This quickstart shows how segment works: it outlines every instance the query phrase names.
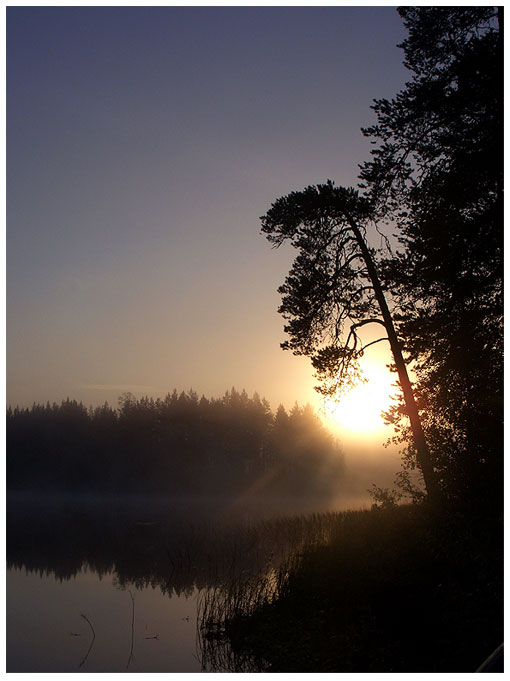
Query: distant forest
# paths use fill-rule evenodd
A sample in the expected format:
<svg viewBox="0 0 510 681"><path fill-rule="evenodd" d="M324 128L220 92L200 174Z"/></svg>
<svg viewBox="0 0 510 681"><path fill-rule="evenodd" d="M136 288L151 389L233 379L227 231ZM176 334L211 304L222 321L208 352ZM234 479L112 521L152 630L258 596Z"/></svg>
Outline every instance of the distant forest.
<svg viewBox="0 0 510 681"><path fill-rule="evenodd" d="M310 406L301 407L296 404L288 413L281 404L274 414L265 399L232 389L219 399L200 398L194 391L168 394L164 399L136 398L129 392L120 397L118 409L107 405L89 409L74 400L67 399L60 404L33 405L30 409L9 408L7 412L7 486L9 490L60 491L171 494L236 494L249 491L255 494L284 494L323 495L336 493L344 475L345 461L339 445L325 428Z"/></svg>

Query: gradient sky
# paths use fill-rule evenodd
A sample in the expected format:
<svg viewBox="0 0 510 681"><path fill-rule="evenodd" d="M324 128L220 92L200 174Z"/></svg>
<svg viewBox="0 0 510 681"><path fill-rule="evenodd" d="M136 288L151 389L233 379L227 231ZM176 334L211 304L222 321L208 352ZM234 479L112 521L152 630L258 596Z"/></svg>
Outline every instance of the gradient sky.
<svg viewBox="0 0 510 681"><path fill-rule="evenodd" d="M294 254L289 250L272 250L260 232L259 218L278 196L330 178L339 184L355 185L359 163L368 158L370 145L359 129L373 121L372 98L393 96L408 78L397 43L406 35L400 18L393 7L109 7L7 7L7 402L13 406L60 400L68 396L90 404L116 401L123 391L160 396L173 389L194 390L209 397L220 396L232 386L265 396L273 406L318 403L310 361L282 351L278 345L285 339L277 289L286 276Z"/></svg>

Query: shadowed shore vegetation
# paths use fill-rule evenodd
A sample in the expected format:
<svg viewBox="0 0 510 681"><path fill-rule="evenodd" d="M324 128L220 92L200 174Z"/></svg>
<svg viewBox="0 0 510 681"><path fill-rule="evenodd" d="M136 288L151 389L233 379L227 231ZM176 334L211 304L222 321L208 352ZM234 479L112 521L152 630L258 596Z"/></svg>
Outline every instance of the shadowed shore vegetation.
<svg viewBox="0 0 510 681"><path fill-rule="evenodd" d="M481 523L466 524L465 519L453 512L439 522L436 514L421 506L403 506L336 514L325 541L309 545L294 554L288 563L263 577L231 585L228 589L212 589L203 596L201 617L203 661L208 671L257 672L474 672L500 644L503 636L502 589L502 525L496 522L489 529Z"/></svg>

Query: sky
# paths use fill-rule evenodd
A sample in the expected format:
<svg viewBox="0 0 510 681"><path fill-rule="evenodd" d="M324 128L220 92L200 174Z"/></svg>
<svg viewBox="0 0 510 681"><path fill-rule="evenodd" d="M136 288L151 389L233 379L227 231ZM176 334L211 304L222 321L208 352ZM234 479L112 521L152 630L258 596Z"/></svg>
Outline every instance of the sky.
<svg viewBox="0 0 510 681"><path fill-rule="evenodd" d="M356 185L359 163L369 158L370 144L359 129L375 121L370 106L374 98L392 97L409 77L397 45L406 34L394 7L19 7L7 7L7 404L23 406L70 397L91 405L116 402L122 392L161 397L175 388L218 398L233 386L268 398L272 408L308 403L320 408L310 361L279 349L285 339L277 289L283 282L295 254L289 249L273 250L260 233L260 218L279 196L332 178L339 185ZM377 344L369 360L381 366L390 359Z"/></svg>

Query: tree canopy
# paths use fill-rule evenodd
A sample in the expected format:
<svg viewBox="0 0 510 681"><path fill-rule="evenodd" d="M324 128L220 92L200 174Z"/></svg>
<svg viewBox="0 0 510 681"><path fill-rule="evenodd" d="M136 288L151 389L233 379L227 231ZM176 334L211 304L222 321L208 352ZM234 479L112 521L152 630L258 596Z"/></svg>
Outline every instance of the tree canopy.
<svg viewBox="0 0 510 681"><path fill-rule="evenodd" d="M383 277L396 302L395 322L417 376L417 389L429 443L434 452L435 463L451 496L483 499L489 488L498 489L502 462L503 322L503 78L502 7L408 7L398 9L410 34L402 45L406 65L414 77L394 99L374 102L377 123L363 132L377 144L371 160L362 166L360 178L374 203L379 219L392 223L400 248L382 263ZM391 415L393 422L403 425L402 436L407 437L398 406ZM406 461L412 466L412 455Z"/></svg>
<svg viewBox="0 0 510 681"><path fill-rule="evenodd" d="M371 159L360 166L360 191L335 186L330 181L278 199L262 219L262 231L275 247L288 240L299 252L283 286L281 311L289 338L282 347L311 357L325 394L334 394L342 383L357 378L357 361L364 352L358 333L361 324L380 320L383 309L374 281L380 282L391 319L381 319L389 335L394 324L407 361L412 363L416 378L415 390L434 470L439 474L443 492L451 498L469 499L496 484L501 471L502 426L502 10L494 7L406 7L398 9L410 34L401 46L412 78L393 99L374 100L376 124L362 131L375 144ZM406 445L401 483L411 492L408 471L420 463L419 446L400 369L395 361L403 391L403 403L391 409L388 418L397 427L397 439ZM364 240L369 223L387 229L386 249L372 250ZM354 220L360 236L352 229Z"/></svg>
<svg viewBox="0 0 510 681"><path fill-rule="evenodd" d="M365 239L365 224L371 215L370 204L351 188L336 187L330 180L324 185L309 188L279 199L262 219L262 229L273 244L278 245L288 238L299 251L284 285L279 289L283 296L280 311L289 321L285 328L291 339L283 344L284 348L292 347L295 353L310 356L318 376L326 385L316 388L325 395L334 395L343 384L353 382L358 374L358 361L367 347L362 345L358 332L359 328L367 324L380 323L387 333L379 340L388 340L393 356L411 426L417 461L421 469L429 499L438 499L438 488L420 418L398 338L372 255Z"/></svg>

